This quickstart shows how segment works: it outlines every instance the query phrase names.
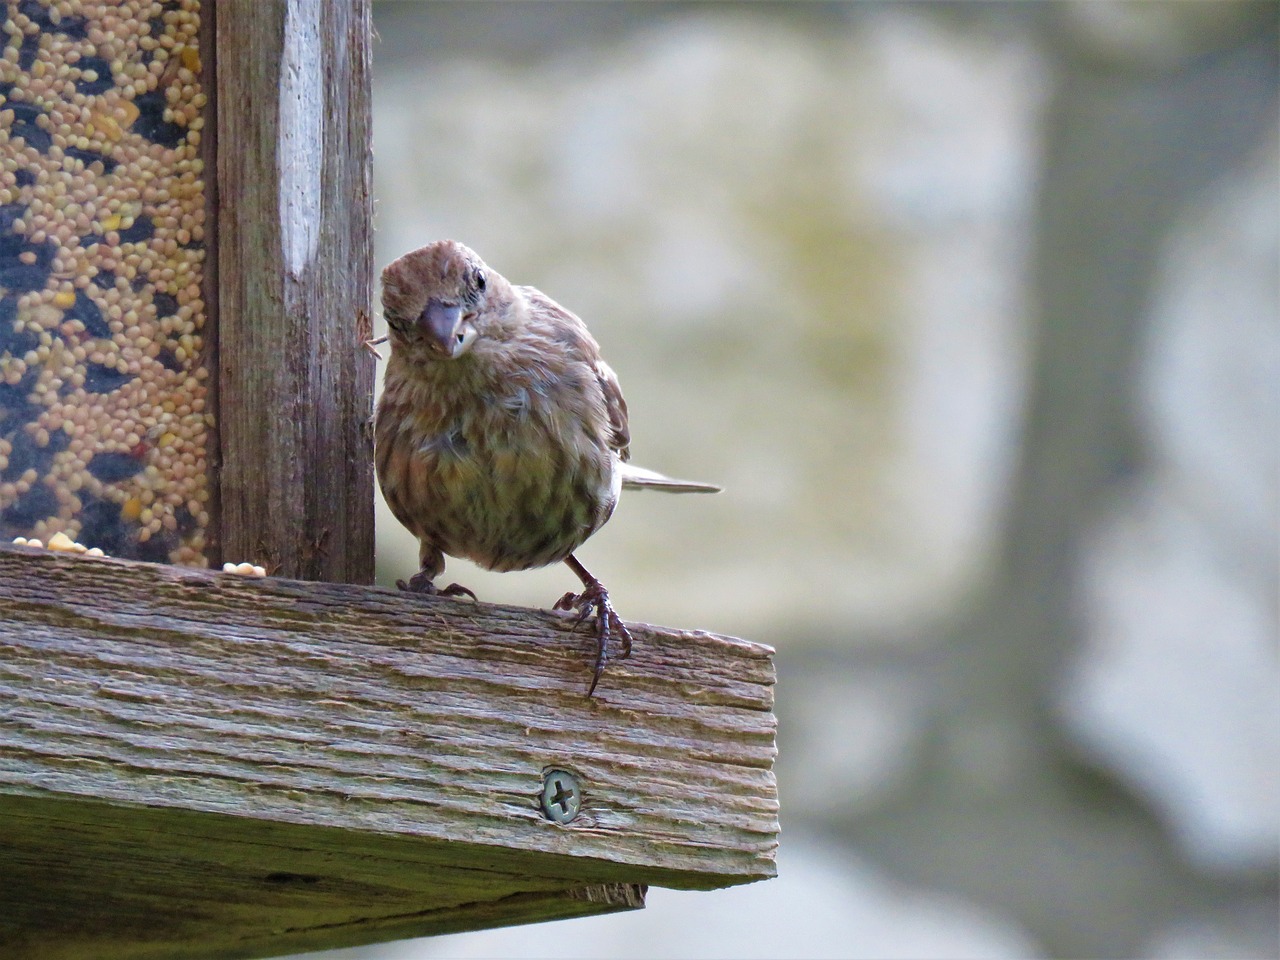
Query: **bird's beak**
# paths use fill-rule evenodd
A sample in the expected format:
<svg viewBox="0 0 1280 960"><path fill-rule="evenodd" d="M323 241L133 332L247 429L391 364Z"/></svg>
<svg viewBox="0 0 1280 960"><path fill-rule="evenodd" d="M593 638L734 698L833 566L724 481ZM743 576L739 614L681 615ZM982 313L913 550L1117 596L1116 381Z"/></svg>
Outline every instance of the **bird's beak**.
<svg viewBox="0 0 1280 960"><path fill-rule="evenodd" d="M459 305L445 303L433 297L427 304L419 318L419 323L432 349L448 358L458 355L461 342L459 337L462 309Z"/></svg>

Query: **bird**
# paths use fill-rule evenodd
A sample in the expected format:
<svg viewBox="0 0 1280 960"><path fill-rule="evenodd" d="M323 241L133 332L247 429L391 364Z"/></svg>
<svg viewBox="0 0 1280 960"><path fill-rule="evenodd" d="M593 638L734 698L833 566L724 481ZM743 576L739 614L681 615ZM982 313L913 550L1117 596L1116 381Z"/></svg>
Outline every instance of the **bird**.
<svg viewBox="0 0 1280 960"><path fill-rule="evenodd" d="M582 582L581 592L565 592L553 609L576 612L575 628L595 615L596 660L587 698L592 698L604 672L611 637L621 641L621 660L631 655L632 637L602 584L573 553L611 518L622 489L647 489L680 493L717 493L718 485L677 479L631 464L628 409L617 377L582 320L533 286L513 285L460 241L440 240L407 253L386 266L381 276L381 298L390 350L374 422L375 465L380 488L393 516L419 540L419 570L400 589L427 594L476 597L460 584L436 587L447 556L466 559L494 572L524 570L564 562Z"/></svg>

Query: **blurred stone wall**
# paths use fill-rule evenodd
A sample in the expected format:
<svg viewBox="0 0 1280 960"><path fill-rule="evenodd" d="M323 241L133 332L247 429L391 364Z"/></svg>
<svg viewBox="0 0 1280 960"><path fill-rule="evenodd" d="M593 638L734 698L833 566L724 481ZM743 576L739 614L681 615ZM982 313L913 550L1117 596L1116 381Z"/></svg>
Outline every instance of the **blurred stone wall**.
<svg viewBox="0 0 1280 960"><path fill-rule="evenodd" d="M642 914L366 949L347 956L1027 956L1276 957L1280 723L1277 611L1280 334L1276 6L1262 3L868 4L382 3L376 5L375 173L379 264L440 236L463 240L512 281L536 285L587 320L627 391L637 463L727 486L715 499L634 496L581 554L627 617L737 633L778 647L784 837L778 881L712 894L653 893ZM546 607L573 583L566 569L496 576L451 560L448 573L488 599ZM413 572L415 546L383 510L378 565L384 582Z"/></svg>

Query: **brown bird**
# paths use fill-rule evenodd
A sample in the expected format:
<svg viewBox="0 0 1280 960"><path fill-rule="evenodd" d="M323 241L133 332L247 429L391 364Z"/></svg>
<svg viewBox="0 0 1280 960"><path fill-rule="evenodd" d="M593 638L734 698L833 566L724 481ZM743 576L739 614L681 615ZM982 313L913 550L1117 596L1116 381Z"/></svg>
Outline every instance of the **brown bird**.
<svg viewBox="0 0 1280 960"><path fill-rule="evenodd" d="M628 464L630 438L626 404L613 370L601 359L599 347L581 320L532 286L513 286L462 243L444 239L402 256L382 272L382 302L392 347L375 421L376 464L381 490L392 512L420 541L420 570L401 589L448 595L475 594L455 583L441 590L433 582L444 570L444 555L465 558L494 571L525 570L564 561L582 581L582 593L568 592L555 603L555 609L577 610L579 623L595 614L598 651L588 698L592 695L605 667L610 636L621 638L623 659L630 655L631 635L612 607L607 590L572 553L610 518L622 488L647 488L675 492L718 492L714 485L674 479Z"/></svg>

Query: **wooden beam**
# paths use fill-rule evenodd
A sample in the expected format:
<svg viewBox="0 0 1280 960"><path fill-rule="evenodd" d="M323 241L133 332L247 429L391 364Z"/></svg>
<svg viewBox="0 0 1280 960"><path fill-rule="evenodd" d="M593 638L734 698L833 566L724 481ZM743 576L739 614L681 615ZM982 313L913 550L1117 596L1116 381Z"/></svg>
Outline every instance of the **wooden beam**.
<svg viewBox="0 0 1280 960"><path fill-rule="evenodd" d="M235 816L98 803L59 796L25 796L0 792L0 846L6 882L0 887L0 954L32 960L87 960L156 957L262 957L642 908L645 888L627 884L576 885L563 879L528 875L521 864L475 853L477 868L464 864L468 849L447 843L246 819Z"/></svg>
<svg viewBox="0 0 1280 960"><path fill-rule="evenodd" d="M213 7L216 40L211 69L216 75L217 405L221 460L218 477L221 558L259 562L285 577L369 584L373 575L373 459L369 422L375 361L359 344L369 335L372 293L371 108L371 1L219 0Z"/></svg>
<svg viewBox="0 0 1280 960"><path fill-rule="evenodd" d="M712 634L634 625L635 654L609 666L595 699L585 699L594 642L565 615L351 586L256 578L0 546L0 856L14 878L0 894L0 954L31 956L254 956L639 906L642 883L701 890L773 876L777 837L772 650ZM544 771L565 768L579 778L584 803L576 819L562 826L545 818L539 803Z"/></svg>

